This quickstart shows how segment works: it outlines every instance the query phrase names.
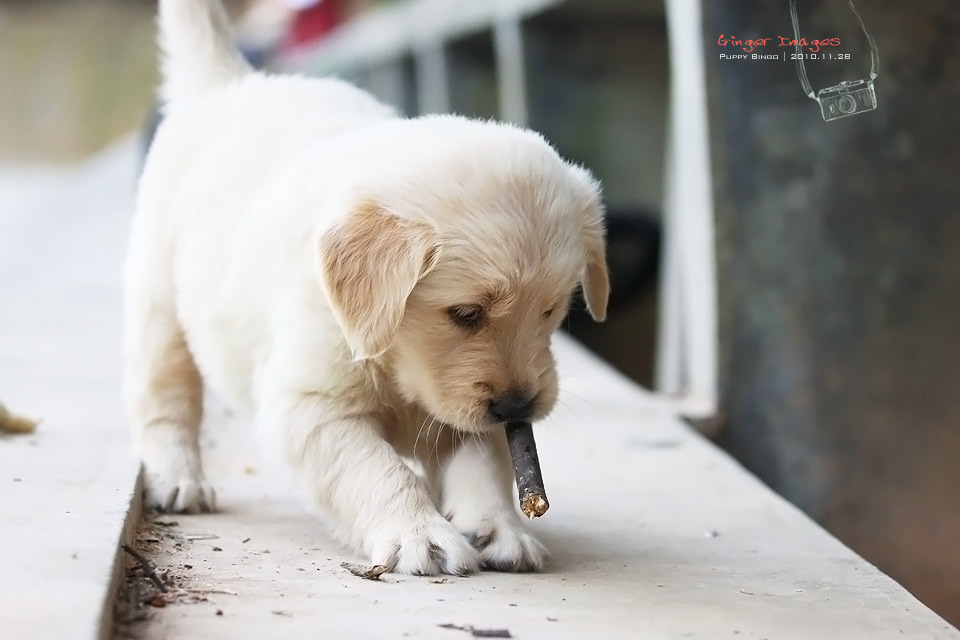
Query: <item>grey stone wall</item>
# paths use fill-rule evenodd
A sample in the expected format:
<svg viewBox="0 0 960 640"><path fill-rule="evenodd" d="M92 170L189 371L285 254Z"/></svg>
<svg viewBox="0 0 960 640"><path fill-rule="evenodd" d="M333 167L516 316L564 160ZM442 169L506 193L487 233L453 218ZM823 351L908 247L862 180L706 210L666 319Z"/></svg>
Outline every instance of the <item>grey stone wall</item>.
<svg viewBox="0 0 960 640"><path fill-rule="evenodd" d="M858 2L858 8L878 42L882 65L876 83L877 111L824 123L817 105L803 94L792 62L720 59L719 34L749 39L792 34L787 2L768 0L719 0L705 3L704 36L711 96L719 277L722 407L727 423L724 445L770 484L956 624L960 623L960 346L960 12L958 3L930 0L908 3ZM809 61L807 67L815 89L866 76L870 67L867 43L845 1L799 1L802 32L808 39L839 36L850 61Z"/></svg>

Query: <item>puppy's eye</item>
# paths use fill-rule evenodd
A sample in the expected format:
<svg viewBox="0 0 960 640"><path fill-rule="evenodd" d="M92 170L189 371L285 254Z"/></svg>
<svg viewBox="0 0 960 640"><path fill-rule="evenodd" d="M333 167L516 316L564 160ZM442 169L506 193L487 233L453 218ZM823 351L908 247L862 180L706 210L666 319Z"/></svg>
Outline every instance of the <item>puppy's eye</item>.
<svg viewBox="0 0 960 640"><path fill-rule="evenodd" d="M556 307L551 307L551 308L545 311L542 315L544 319L548 318L553 315L553 314L556 309Z"/></svg>
<svg viewBox="0 0 960 640"><path fill-rule="evenodd" d="M477 329L482 325L486 318L486 314L482 306L476 305L458 305L460 306L449 307L446 311L450 319L459 326L468 329Z"/></svg>

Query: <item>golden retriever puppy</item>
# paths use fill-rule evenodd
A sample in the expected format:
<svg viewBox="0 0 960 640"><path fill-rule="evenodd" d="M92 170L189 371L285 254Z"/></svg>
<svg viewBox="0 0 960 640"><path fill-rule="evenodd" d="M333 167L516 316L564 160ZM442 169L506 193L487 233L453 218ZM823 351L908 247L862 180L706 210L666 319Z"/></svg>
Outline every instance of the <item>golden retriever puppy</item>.
<svg viewBox="0 0 960 640"><path fill-rule="evenodd" d="M146 505L156 509L191 512L215 509L215 494L203 473L198 442L204 384L236 408L253 413L264 440L286 460L310 502L331 512L339 535L371 559L398 572L462 574L482 568L525 572L543 567L547 550L526 531L511 495L512 472L502 426L508 420L536 421L549 413L557 397L557 376L549 344L579 286L592 316L603 319L609 293L599 186L586 171L565 162L539 135L512 126L449 116L404 119L359 89L336 80L264 75L250 70L231 44L218 0L161 0L160 8L165 114L142 175L126 273L126 397L144 469ZM404 459L418 460L421 476Z"/></svg>

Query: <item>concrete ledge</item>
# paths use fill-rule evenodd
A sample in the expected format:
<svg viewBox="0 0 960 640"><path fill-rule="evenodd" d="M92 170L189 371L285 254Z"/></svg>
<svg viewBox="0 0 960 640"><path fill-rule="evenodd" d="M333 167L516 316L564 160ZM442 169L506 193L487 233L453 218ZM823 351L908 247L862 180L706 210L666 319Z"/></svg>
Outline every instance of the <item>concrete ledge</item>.
<svg viewBox="0 0 960 640"><path fill-rule="evenodd" d="M310 515L289 488L284 476L260 458L251 427L214 410L206 427L207 462L224 511L214 515L163 517L168 526L146 530L140 542L180 589L169 605L153 612L152 619L130 630L133 636L176 638L298 637L429 638L456 640L463 633L443 626L509 630L514 638L890 638L957 638L957 632L890 579L850 551L680 421L666 403L625 380L569 339L557 336L557 351L563 376L561 409L539 431L540 455L552 507L547 516L531 525L553 552L553 563L546 573L520 575L488 573L463 578L386 575L380 583L355 578L340 567L341 561L365 562L331 539L321 517Z"/></svg>
<svg viewBox="0 0 960 640"><path fill-rule="evenodd" d="M212 410L205 437L208 470L220 493L222 514L164 518L178 524L144 532L139 541L176 585L173 601L124 631L136 637L193 638L353 637L454 639L468 635L439 625L509 630L515 638L958 638L960 633L761 484L727 456L684 425L666 403L625 380L570 340L558 335L557 349L562 375L562 401L554 417L539 429L540 454L553 508L532 526L555 554L548 573L521 575L488 573L466 578L435 578L388 575L381 584L356 578L339 568L343 560L363 562L330 538L321 518L307 513L281 474L260 459L250 426ZM128 144L70 173L0 172L0 268L17 276L0 280L0 392L10 408L45 419L34 436L0 439L0 510L5 519L0 532L0 626L4 638L109 638L109 611L118 547L130 514L136 512L136 465L130 457L118 405L119 271L132 192L135 150Z"/></svg>
<svg viewBox="0 0 960 640"><path fill-rule="evenodd" d="M0 356L0 401L16 412L41 420L34 435L0 437L0 620L0 637L23 639L60 639L109 637L119 544L135 494L138 465L131 455L119 404L120 263L133 194L136 151L133 142L125 142L76 168L66 170L32 167L0 169Z"/></svg>

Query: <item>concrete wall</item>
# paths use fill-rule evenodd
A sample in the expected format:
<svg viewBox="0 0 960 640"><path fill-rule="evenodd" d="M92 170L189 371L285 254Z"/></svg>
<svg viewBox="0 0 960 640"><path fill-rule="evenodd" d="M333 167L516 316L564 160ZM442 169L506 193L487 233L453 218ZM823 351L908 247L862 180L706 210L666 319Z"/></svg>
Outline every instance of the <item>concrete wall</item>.
<svg viewBox="0 0 960 640"><path fill-rule="evenodd" d="M710 79L718 233L723 410L728 423L724 444L767 482L825 524L827 528L957 624L960 620L960 250L960 147L960 4L930 0L911 3L859 2L861 13L877 39L883 64L876 85L878 110L828 123L822 120L817 104L804 96L791 62L720 61L720 33L747 39L792 33L787 3L770 0L720 0L706 3L705 45ZM844 2L799 2L803 32L810 38L839 35L850 62L808 62L809 75L817 89L867 75L869 56L863 35Z"/></svg>

